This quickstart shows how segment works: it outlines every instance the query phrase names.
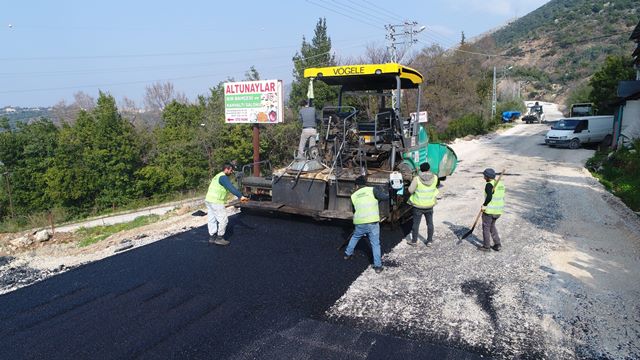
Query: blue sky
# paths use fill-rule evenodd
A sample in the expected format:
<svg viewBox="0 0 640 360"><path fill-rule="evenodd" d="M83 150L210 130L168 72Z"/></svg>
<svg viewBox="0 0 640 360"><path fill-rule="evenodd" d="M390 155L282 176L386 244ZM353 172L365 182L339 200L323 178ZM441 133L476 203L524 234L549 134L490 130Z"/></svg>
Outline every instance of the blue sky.
<svg viewBox="0 0 640 360"><path fill-rule="evenodd" d="M415 49L435 43L448 47L458 42L462 31L470 38L504 24L511 19L522 16L543 5L549 0L456 0L441 1L405 0L401 2L370 0L226 1L184 0L180 2L137 0L126 1L30 0L14 1L4 0L0 12L0 106L50 106L62 100L72 102L74 93L80 90L96 98L99 90L111 93L119 102L125 95L141 106L146 86L158 81L171 81L177 90L184 93L192 100L199 94L207 94L209 88L228 78L243 79L245 73L253 64L264 79L281 79L288 83L292 78L292 56L299 51L303 35L310 41L318 18L325 17L336 56L345 58L362 55L366 46L386 47L384 24L398 24L409 19L427 27L419 36Z"/></svg>

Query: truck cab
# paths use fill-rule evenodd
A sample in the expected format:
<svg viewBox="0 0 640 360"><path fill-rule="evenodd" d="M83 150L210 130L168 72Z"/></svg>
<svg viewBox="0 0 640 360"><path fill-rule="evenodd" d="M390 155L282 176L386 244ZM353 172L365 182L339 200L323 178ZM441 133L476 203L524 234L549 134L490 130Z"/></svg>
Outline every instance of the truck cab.
<svg viewBox="0 0 640 360"><path fill-rule="evenodd" d="M569 117L595 116L597 113L595 106L593 103L577 103L572 105L571 104Z"/></svg>

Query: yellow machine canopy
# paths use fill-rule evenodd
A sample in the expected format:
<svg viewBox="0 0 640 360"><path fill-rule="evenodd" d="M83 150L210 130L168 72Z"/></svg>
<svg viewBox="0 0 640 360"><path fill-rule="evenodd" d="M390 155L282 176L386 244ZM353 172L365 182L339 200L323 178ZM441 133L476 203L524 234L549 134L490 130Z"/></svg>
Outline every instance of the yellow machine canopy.
<svg viewBox="0 0 640 360"><path fill-rule="evenodd" d="M416 70L397 63L388 63L384 64L365 64L336 66L315 68L308 68L304 70L304 78L314 78L322 81L329 85L342 85L344 90L360 91L365 90L388 90L397 88L397 77L399 77L402 89L409 89L418 88L423 81L423 76Z"/></svg>

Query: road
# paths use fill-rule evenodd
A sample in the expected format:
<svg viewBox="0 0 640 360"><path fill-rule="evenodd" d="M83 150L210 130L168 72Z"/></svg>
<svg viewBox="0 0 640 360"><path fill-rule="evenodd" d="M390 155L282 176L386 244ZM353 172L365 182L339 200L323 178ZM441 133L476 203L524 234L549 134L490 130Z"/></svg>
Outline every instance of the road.
<svg viewBox="0 0 640 360"><path fill-rule="evenodd" d="M380 359L400 357L411 359L476 359L480 357L464 351L326 321L325 312L361 273L373 272L364 246L353 261L344 261L338 247L349 234L351 226L329 223L319 223L293 217L272 218L244 213L233 217L230 226L231 247L208 246L206 226L77 268L24 288L0 296L0 359L73 359L96 358L123 359L147 358L234 359ZM387 252L396 245L403 234L385 229L383 236L387 240L383 249Z"/></svg>
<svg viewBox="0 0 640 360"><path fill-rule="evenodd" d="M359 325L412 339L429 339L433 342L499 358L614 359L640 358L640 281L640 223L636 215L602 187L582 166L593 153L592 149L577 150L550 148L544 145L543 137L548 128L545 124L519 124L503 133L469 141L458 141L452 145L461 160L456 174L447 179L434 213L435 243L430 247L412 247L403 242L386 255L384 261L397 265L378 278L364 273L328 312L330 319ZM503 251L486 253L475 250L482 240L481 225L466 241L458 238L469 229L483 199L482 170L487 167L507 170L503 180L507 189L505 214L496 222L503 244Z"/></svg>
<svg viewBox="0 0 640 360"><path fill-rule="evenodd" d="M407 231L386 229L382 232L385 272L374 274L366 247L361 245L354 261L344 261L336 248L347 237L351 227L329 222L320 223L289 216L265 217L245 212L233 217L230 248L207 247L205 226L80 267L0 297L0 358L209 358L242 359L302 358L335 359L414 358L418 359L531 358L575 359L580 358L640 358L640 304L636 301L640 295L640 223L637 216L610 194L581 166L594 150L555 149L543 145L544 124L518 125L501 133L452 144L461 161L457 173L447 179L434 214L436 229L433 247L411 247L401 241ZM465 241L458 237L468 229L482 201L483 182L481 174L484 167L506 168L507 208L497 224L503 240L503 251L486 253L475 250L482 236L480 227ZM545 103L545 112L549 117L555 110Z"/></svg>

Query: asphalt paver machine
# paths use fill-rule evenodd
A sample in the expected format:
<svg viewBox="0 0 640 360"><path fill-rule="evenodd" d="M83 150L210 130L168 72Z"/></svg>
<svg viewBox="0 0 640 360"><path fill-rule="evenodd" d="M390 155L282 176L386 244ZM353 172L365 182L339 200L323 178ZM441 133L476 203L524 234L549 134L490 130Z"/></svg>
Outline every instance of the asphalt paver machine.
<svg viewBox="0 0 640 360"><path fill-rule="evenodd" d="M336 66L305 69L304 76L310 80L310 88L316 80L339 88L338 104L323 107L319 119L317 145L307 150L303 157L297 157L287 166L264 176L239 176L239 183L245 194L249 194L251 201L236 204L240 207L334 219L351 219L353 210L350 198L355 189L354 180L361 175L366 176L368 186L381 186L389 191L391 196L388 202L380 203L380 214L383 221L400 222L409 212L407 188L422 163L428 161L433 172L443 179L452 174L457 166L457 156L451 148L444 144L430 143L428 138L426 112L421 112L421 86L424 77L417 71L397 63Z"/></svg>

